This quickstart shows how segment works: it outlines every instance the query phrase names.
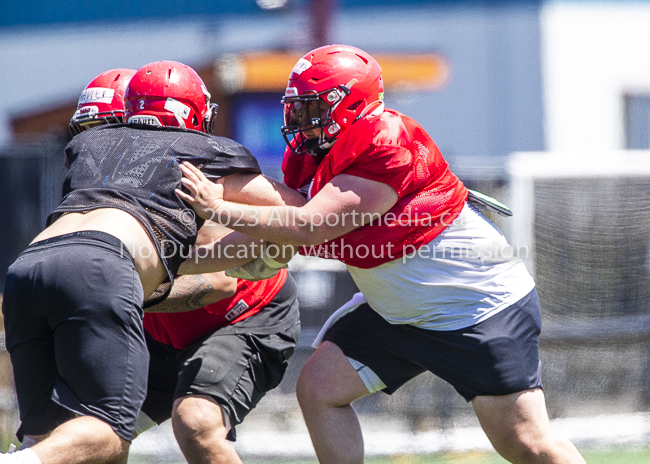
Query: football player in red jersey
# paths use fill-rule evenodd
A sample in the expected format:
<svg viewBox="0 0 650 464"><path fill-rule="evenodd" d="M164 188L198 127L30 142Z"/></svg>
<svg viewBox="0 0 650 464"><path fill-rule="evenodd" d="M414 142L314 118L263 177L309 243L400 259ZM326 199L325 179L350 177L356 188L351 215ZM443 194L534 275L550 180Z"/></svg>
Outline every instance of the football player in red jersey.
<svg viewBox="0 0 650 464"><path fill-rule="evenodd" d="M242 463L230 442L236 440L235 428L271 389L276 388L282 379L299 337L300 329L296 283L286 269L281 269L279 273L268 279L252 282L225 276L221 273L181 276L176 280L170 296L161 303L148 309L143 321L150 358L147 394L136 427L137 433L171 418L175 437L188 463Z"/></svg>
<svg viewBox="0 0 650 464"><path fill-rule="evenodd" d="M320 463L362 463L364 451L361 430L351 402L377 390L390 394L410 379L428 370L449 383L472 405L482 427L497 451L512 463L585 463L572 443L551 431L542 388L538 341L542 321L534 281L497 228L482 213L461 181L451 172L434 142L416 121L399 112L384 107L381 68L372 56L356 47L331 45L312 50L300 59L291 72L283 100L285 124L281 130L288 144L283 162L284 184L306 195L308 202L302 207L245 207L223 198L223 185L206 182L203 175L190 165L181 166L185 177L182 182L191 194L179 193L202 216L212 216L224 222L238 213L228 227L281 244L306 245L301 252L344 262L361 292L330 317L313 344L317 349L305 366L297 383L297 396Z"/></svg>
<svg viewBox="0 0 650 464"><path fill-rule="evenodd" d="M24 445L14 453L0 455L0 463L37 463L126 462L138 415L146 395L149 358L142 321L144 310L166 300L181 266L193 267L188 257L203 223L174 193L182 178L178 163L186 159L197 164L213 179L229 176L234 195L269 203L285 203L272 182L262 177L256 160L246 148L231 140L210 135L215 112L203 82L194 70L178 62L156 62L137 70L129 80L148 87L146 95L134 93L142 113L131 114L140 125L94 118L105 111L98 105L112 103L125 70L117 70L99 87L89 87L73 120L75 136L65 149L69 168L59 206L48 217L47 226L11 266L6 278L3 308L7 349L11 354L21 422L17 435ZM212 398L222 392L202 391L225 425L216 431L225 435L280 377L298 334L295 289L285 271L275 268L276 277L260 284L239 287L230 277L227 291L210 295L214 299L240 292L240 299L208 307L218 327L236 324L257 330L261 320L278 322L273 333L264 332L267 327L251 332L263 342L279 333L287 336L268 357L276 356L272 371L276 377L257 384L260 390L228 416L229 410ZM254 255L224 255L222 270L249 262ZM259 240L229 234L221 241L249 247ZM192 334L181 330L181 335L170 339L189 345ZM220 236L208 229L201 240L212 241ZM88 122L83 107L97 103ZM241 346L231 342L232 351Z"/></svg>

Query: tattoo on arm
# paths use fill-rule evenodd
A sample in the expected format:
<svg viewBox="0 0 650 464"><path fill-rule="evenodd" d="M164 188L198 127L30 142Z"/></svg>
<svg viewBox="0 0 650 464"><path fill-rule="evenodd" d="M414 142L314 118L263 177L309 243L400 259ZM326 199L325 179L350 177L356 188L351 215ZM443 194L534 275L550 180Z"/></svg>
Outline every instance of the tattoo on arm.
<svg viewBox="0 0 650 464"><path fill-rule="evenodd" d="M196 275L189 275L179 276L175 281L169 296L160 303L147 309L147 312L163 312L167 313L184 312L189 311L203 307L214 302L214 298L209 298L216 289L205 275L198 274Z"/></svg>

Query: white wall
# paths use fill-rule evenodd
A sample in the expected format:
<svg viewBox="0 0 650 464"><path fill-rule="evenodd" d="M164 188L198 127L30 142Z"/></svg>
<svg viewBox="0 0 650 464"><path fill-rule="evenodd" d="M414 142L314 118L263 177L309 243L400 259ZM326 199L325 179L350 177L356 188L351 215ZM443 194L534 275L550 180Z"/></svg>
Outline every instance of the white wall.
<svg viewBox="0 0 650 464"><path fill-rule="evenodd" d="M542 61L545 113L545 133L546 149L550 151L579 151L620 149L625 148L624 103L623 97L626 92L642 90L650 93L650 2L570 2L552 1L543 5L540 15L542 42Z"/></svg>

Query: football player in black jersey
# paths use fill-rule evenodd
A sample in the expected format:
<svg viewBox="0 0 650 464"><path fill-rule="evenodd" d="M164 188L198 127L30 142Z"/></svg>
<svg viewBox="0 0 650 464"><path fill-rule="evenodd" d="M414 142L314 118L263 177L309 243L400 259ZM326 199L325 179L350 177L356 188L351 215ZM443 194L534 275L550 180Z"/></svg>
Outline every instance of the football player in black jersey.
<svg viewBox="0 0 650 464"><path fill-rule="evenodd" d="M244 147L228 139L210 136L214 114L209 94L195 71L179 63L157 62L166 75L158 84L165 98L151 99L144 97L129 103L145 111L150 102L152 109L173 118L158 124L143 111L134 121L147 124L111 124L80 131L66 147L66 157L70 165L59 206L48 217L47 226L20 255L7 272L3 305L7 351L11 354L21 422L17 437L34 445L0 457L0 463L35 463L125 462L134 432L136 419L146 393L148 357L142 324L143 309L165 299L182 262L188 257L202 223L174 192L181 184L180 162L189 161L214 180L228 175L232 195L250 196L268 204L285 203L271 183L261 176L257 161ZM249 262L255 256L240 254L224 259L222 270ZM251 238L231 235L224 239L238 245L252 244ZM218 259L210 261L210 271L218 270ZM152 71L151 67L140 74L144 80Z"/></svg>
<svg viewBox="0 0 650 464"><path fill-rule="evenodd" d="M276 275L257 283L226 276L223 272L177 276L169 298L147 309L144 324L150 357L147 396L136 424L136 433L170 419L180 448L189 464L208 463L241 464L241 460L230 442L236 439L235 429L256 406L266 393L280 383L297 342L300 329L296 284L291 275L283 270ZM168 70L180 65L167 63L154 63L138 71L127 91L127 120L161 127L185 124L186 103L167 87L160 87L161 77L166 78ZM196 242L204 246L230 230L206 221ZM242 191L257 196L251 185L240 185L232 194L242 196ZM248 277L243 268L230 274L239 277ZM272 274L279 271L278 266L266 269ZM228 182L237 182L237 175L229 177ZM181 269L191 267L193 260ZM260 265L269 266L261 260Z"/></svg>

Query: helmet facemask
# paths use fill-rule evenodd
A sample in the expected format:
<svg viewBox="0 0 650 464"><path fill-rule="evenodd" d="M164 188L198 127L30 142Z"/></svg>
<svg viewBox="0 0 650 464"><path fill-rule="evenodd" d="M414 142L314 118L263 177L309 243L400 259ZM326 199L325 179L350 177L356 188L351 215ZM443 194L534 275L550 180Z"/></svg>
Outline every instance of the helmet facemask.
<svg viewBox="0 0 650 464"><path fill-rule="evenodd" d="M209 106L208 110L205 115L203 123L203 132L211 135L215 135L215 124L217 113L218 105L215 103L209 103L208 99Z"/></svg>
<svg viewBox="0 0 650 464"><path fill-rule="evenodd" d="M285 141L295 154L301 155L307 153L316 157L323 156L331 147L340 133L341 128L333 118L333 112L337 107L350 92L348 86L340 85L339 88L333 88L317 93L308 93L298 96L295 88L286 88L285 96L281 99L284 106L284 119L285 125L280 129Z"/></svg>
<svg viewBox="0 0 650 464"><path fill-rule="evenodd" d="M116 124L124 122L124 111L110 111L100 112L86 111L85 114L80 114L80 110L77 111L71 120L69 125L70 131L73 137L84 131L100 125L111 124ZM82 108L86 110L88 107Z"/></svg>

